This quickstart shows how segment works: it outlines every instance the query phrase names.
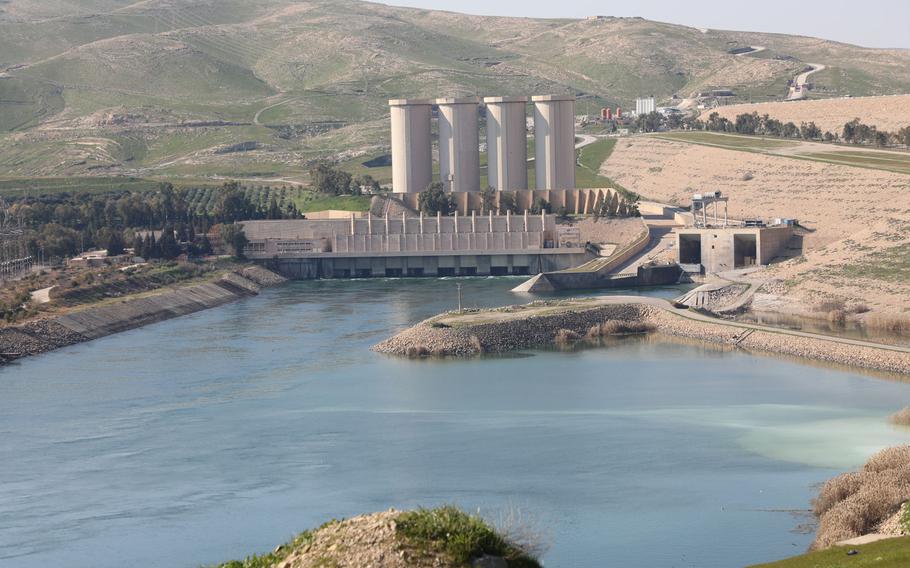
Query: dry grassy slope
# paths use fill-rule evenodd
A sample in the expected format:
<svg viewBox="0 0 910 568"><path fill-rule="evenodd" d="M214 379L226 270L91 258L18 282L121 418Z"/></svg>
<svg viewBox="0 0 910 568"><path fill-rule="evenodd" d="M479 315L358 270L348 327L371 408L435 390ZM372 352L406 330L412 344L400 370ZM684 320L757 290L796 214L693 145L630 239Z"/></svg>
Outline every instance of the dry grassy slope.
<svg viewBox="0 0 910 568"><path fill-rule="evenodd" d="M639 94L652 93L661 98L711 87L734 87L746 96L781 95L783 82L807 62L819 60L840 69L857 85L854 95L881 88L891 92L910 92L910 51L869 50L808 38L700 30L634 18L595 21L494 18L394 7L351 0L145 0L135 3L124 0L67 1L7 0L0 15L0 64L17 83L6 89L17 99L0 105L4 117L0 129L33 130L48 126L76 129L65 142L78 144L80 137L110 136L111 126L100 126L105 132L84 131L85 117L114 108L129 113L155 115L158 108L189 119L251 121L258 111L279 101L284 103L260 114L261 123L275 126L337 121L360 123L386 117L388 97L559 92L590 93L598 98L588 107L592 112L602 103L627 106ZM148 132L139 121L116 125L117 135L138 139L137 146L159 146L132 156L135 160L101 165L140 170L184 160L240 134L224 130L199 137L176 131L174 141L162 141L163 132ZM276 149L256 158L273 170L282 170L289 157L331 156L357 149L358 140L335 136L329 141L303 138L279 139L272 130L239 133ZM79 173L81 159L53 162L54 150L42 136L33 139L16 137L14 152L0 149L0 170L8 175ZM730 48L760 43L796 60L729 55ZM229 174L232 156L222 159L221 173ZM370 145L385 143L370 134ZM87 159L82 172L97 164ZM51 5L59 17L47 18Z"/></svg>
<svg viewBox="0 0 910 568"><path fill-rule="evenodd" d="M772 274L790 284L796 296L811 301L815 298L837 296L862 300L884 309L910 309L910 282L904 277L910 266L910 176L892 173L666 141L647 137L621 139L604 166L603 173L625 187L657 201L688 205L692 193L720 189L730 196L730 213L733 218L756 217L793 217L816 231L805 238L805 257L775 266ZM752 174L752 180L744 180L746 173Z"/></svg>
<svg viewBox="0 0 910 568"><path fill-rule="evenodd" d="M859 117L866 123L888 131L895 131L910 125L910 94L900 96L843 98L771 103L733 105L722 107L715 110L723 117L733 120L738 114L756 112L760 115L768 114L772 117L785 122L791 121L798 125L802 122L814 121L822 130L840 133L845 123ZM704 121L710 113L716 111L707 111L701 116Z"/></svg>

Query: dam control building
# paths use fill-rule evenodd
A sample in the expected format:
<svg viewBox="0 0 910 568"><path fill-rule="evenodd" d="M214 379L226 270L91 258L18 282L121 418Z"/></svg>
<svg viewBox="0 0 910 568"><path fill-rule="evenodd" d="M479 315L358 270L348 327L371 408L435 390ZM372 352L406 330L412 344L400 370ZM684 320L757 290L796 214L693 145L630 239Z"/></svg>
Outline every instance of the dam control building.
<svg viewBox="0 0 910 568"><path fill-rule="evenodd" d="M575 188L575 95L544 95L531 97L486 97L482 101L478 98L402 99L389 100L391 111L393 192L399 194L421 193L434 181L439 181L448 193L481 192L479 122L481 103L486 109L486 139L489 186L499 191L521 191L529 188L527 124L528 102L532 102L535 143L535 180L537 190L569 190ZM438 107L438 131L439 177L434 180L432 148L432 107Z"/></svg>

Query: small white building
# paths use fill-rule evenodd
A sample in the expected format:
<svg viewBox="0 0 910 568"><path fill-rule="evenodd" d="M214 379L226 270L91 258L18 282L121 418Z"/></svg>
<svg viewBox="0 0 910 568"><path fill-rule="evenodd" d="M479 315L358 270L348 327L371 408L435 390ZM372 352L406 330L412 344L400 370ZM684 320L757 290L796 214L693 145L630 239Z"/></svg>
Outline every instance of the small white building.
<svg viewBox="0 0 910 568"><path fill-rule="evenodd" d="M656 102L654 96L649 96L651 97L639 98L636 99L636 115L641 116L646 115L656 111Z"/></svg>

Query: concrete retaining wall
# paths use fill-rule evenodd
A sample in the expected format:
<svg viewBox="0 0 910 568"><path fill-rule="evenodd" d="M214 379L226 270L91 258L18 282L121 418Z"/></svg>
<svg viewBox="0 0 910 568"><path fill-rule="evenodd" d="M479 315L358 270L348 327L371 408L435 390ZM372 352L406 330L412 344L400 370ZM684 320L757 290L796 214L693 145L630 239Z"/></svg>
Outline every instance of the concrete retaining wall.
<svg viewBox="0 0 910 568"><path fill-rule="evenodd" d="M228 273L216 281L182 287L151 295L129 298L113 303L89 307L54 318L29 322L20 325L0 328L0 363L31 355L43 353L63 347L229 303L245 297L253 296L259 293L261 286L271 286L286 281L282 277L260 267L247 267L236 273Z"/></svg>

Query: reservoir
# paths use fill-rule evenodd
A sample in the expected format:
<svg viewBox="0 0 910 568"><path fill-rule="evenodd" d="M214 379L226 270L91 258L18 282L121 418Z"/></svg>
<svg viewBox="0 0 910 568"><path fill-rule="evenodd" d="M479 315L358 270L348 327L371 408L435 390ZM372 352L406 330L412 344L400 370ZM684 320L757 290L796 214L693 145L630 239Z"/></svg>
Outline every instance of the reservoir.
<svg viewBox="0 0 910 568"><path fill-rule="evenodd" d="M910 442L910 432L886 424L887 416L910 403L910 385L836 368L650 338L628 339L606 347L572 351L540 350L504 357L433 361L398 360L369 352L370 346L428 316L455 307L459 282L465 306L495 306L529 301L508 292L520 279L298 281L240 302L68 348L0 368L0 567L195 568L270 550L298 532L330 520L379 510L453 503L496 520L517 515L550 545L543 559L546 567L599 568L606 566L730 568L803 553L812 538L808 508L818 483L863 463L876 449ZM670 297L680 292L669 288L648 293Z"/></svg>

